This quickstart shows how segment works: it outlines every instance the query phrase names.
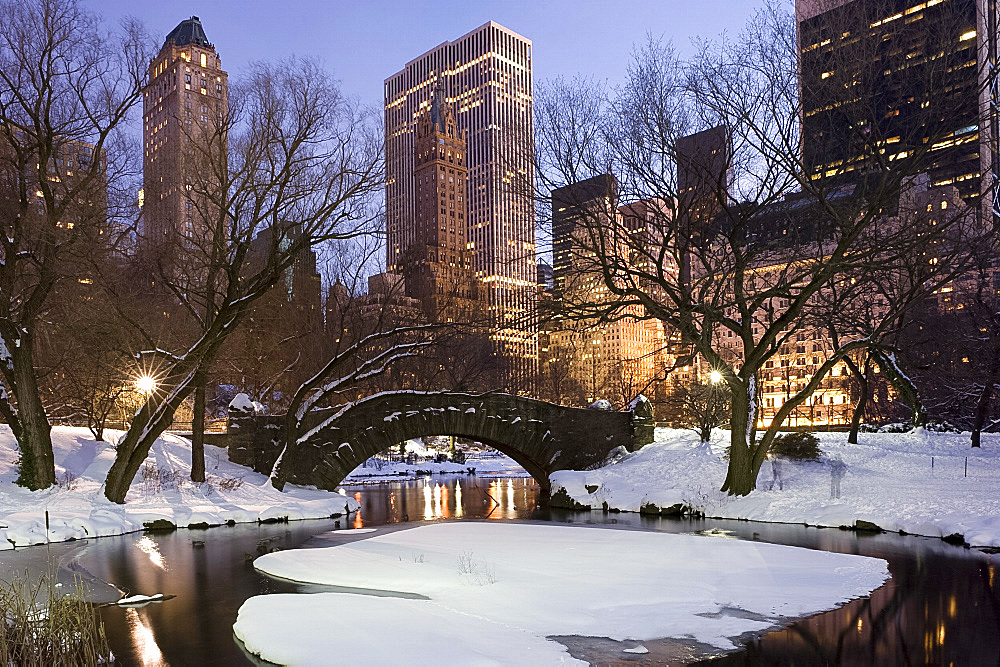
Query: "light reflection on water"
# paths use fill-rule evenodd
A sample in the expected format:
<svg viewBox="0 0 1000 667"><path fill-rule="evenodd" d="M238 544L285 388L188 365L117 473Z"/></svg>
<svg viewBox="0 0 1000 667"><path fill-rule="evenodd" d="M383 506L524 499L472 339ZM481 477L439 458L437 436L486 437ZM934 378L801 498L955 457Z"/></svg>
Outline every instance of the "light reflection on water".
<svg viewBox="0 0 1000 667"><path fill-rule="evenodd" d="M428 477L415 480L394 481L376 485L367 484L354 491L351 486L346 489L362 506L353 517L352 527L357 528L373 525L421 520L430 521L448 519L485 519L496 520L525 519L531 517L536 507L537 484L530 478L489 479L481 477L467 476L444 479Z"/></svg>
<svg viewBox="0 0 1000 667"><path fill-rule="evenodd" d="M138 610L134 608L126 608L125 615L130 631L133 648L144 666L155 667L166 664L162 653L150 628L141 616Z"/></svg>
<svg viewBox="0 0 1000 667"><path fill-rule="evenodd" d="M143 552L147 554L149 559L154 565L162 570L167 570L165 559L159 550L156 542L148 536L144 536L136 542L136 547Z"/></svg>

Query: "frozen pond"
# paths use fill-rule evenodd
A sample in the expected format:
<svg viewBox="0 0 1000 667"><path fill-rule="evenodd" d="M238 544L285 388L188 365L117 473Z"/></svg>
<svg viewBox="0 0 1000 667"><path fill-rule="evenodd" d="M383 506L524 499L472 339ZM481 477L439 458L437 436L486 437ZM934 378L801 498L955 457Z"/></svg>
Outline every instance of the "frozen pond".
<svg viewBox="0 0 1000 667"><path fill-rule="evenodd" d="M745 651L716 659L726 664L794 663L891 664L903 661L936 664L1000 664L1000 556L949 546L937 540L889 535L859 536L852 532L788 525L709 520L674 520L626 514L580 513L534 509L537 489L531 479L439 478L346 488L362 503L361 513L341 519L341 528L369 527L390 523L464 519L555 521L669 532L711 531L718 539L741 538L885 558L894 577L868 599L859 600L750 641ZM249 664L249 660L232 636L232 627L238 608L248 597L271 592L313 592L316 588L270 579L253 570L248 559L268 549L331 545L322 535L335 527L332 520L269 525L248 525L145 535L136 534L50 546L52 560L89 578L97 600L116 600L119 592L173 594L177 598L135 609L103 608L102 613L113 649L126 664ZM626 655L618 643L597 638L561 637L575 657L597 662L651 659L684 663L712 656L704 647L668 642L645 642L649 655ZM45 563L45 547L0 553L0 570L5 572ZM330 632L350 634L349 624Z"/></svg>

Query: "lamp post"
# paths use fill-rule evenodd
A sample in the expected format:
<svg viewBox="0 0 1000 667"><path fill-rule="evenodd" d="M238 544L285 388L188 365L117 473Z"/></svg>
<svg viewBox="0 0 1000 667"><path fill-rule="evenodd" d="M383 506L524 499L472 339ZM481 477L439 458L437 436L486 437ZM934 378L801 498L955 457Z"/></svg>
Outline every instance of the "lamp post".
<svg viewBox="0 0 1000 667"><path fill-rule="evenodd" d="M154 393L158 385L156 379L148 375L142 375L134 380L134 386L139 393L147 397Z"/></svg>

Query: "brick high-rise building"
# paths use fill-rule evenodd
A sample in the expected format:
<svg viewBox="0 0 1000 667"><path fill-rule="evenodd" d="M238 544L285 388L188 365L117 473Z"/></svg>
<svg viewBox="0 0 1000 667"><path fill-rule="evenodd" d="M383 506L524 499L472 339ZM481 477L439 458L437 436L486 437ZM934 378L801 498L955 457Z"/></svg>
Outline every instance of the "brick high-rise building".
<svg viewBox="0 0 1000 667"><path fill-rule="evenodd" d="M228 106L228 81L215 47L208 41L198 16L181 22L168 34L158 55L150 62L147 84L143 99L144 183L142 194L142 247L158 254L168 253L182 239L197 240L205 224L203 217L206 207L193 200L192 182L204 183L204 175L195 173L193 141L211 142L219 127L218 119ZM216 136L216 143L225 140Z"/></svg>
<svg viewBox="0 0 1000 667"><path fill-rule="evenodd" d="M472 255L467 242L467 151L464 133L459 131L451 105L446 103L444 89L440 83L435 89L430 108L423 113L418 121L414 144L415 222L413 239L403 253L400 270L405 278L407 296L420 300L430 321L470 321L476 316L478 287L472 268Z"/></svg>
<svg viewBox="0 0 1000 667"><path fill-rule="evenodd" d="M559 317L561 304L567 305L571 315L575 306L595 307L614 302L602 272L602 260L595 255L594 237L607 232L607 259L628 264L643 260L635 255L633 245L624 242L626 236L645 233L645 220L637 221L641 204L618 208L618 180L613 175L600 175L552 190L554 305L555 317L546 330L546 372L552 374L551 365L561 365L566 378L573 381L566 388L578 387L589 402L604 397L622 408L649 384L653 377L658 353L662 347L662 328L658 322L646 321L643 309L636 305L623 306L609 313L607 318L572 316L564 319ZM565 401L569 396L550 396L552 400Z"/></svg>
<svg viewBox="0 0 1000 667"><path fill-rule="evenodd" d="M681 214L705 223L721 211L720 197L728 197L731 144L728 129L723 126L716 126L699 132L679 138L676 143L677 169L678 209Z"/></svg>
<svg viewBox="0 0 1000 667"><path fill-rule="evenodd" d="M390 270L397 270L402 254L417 240L414 145L418 119L431 105L432 91L442 86L446 103L454 105L457 129L467 140L465 163L468 172L465 194L468 210L466 222L468 248L472 251L473 269L480 284L480 296L495 326L494 338L520 378L532 374L537 360L537 340L534 321L536 271L533 197L532 42L491 21L453 41L445 42L407 63L404 68L384 81L386 149L387 263Z"/></svg>

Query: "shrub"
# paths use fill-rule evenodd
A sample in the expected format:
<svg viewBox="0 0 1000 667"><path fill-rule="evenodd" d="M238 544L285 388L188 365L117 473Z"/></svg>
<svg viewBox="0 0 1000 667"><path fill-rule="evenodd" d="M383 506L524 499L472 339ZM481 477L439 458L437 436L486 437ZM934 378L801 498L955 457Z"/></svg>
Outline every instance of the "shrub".
<svg viewBox="0 0 1000 667"><path fill-rule="evenodd" d="M784 458L796 460L818 460L822 454L819 445L819 440L813 433L805 432L792 432L776 436L772 442L769 451Z"/></svg>
<svg viewBox="0 0 1000 667"><path fill-rule="evenodd" d="M943 433L962 433L962 429L959 427L945 420L939 421L931 421L927 423L926 428L929 431Z"/></svg>
<svg viewBox="0 0 1000 667"><path fill-rule="evenodd" d="M878 430L879 433L906 433L912 430L912 424L904 422L893 422L881 426Z"/></svg>
<svg viewBox="0 0 1000 667"><path fill-rule="evenodd" d="M6 623L0 626L0 665L89 665L113 662L113 657L107 643L104 627L94 607L86 601L82 582L78 579L75 586L68 594L61 593L64 589L57 587L53 575L47 573L34 581L26 574L13 576L10 581L0 581L0 606L6 614Z"/></svg>

